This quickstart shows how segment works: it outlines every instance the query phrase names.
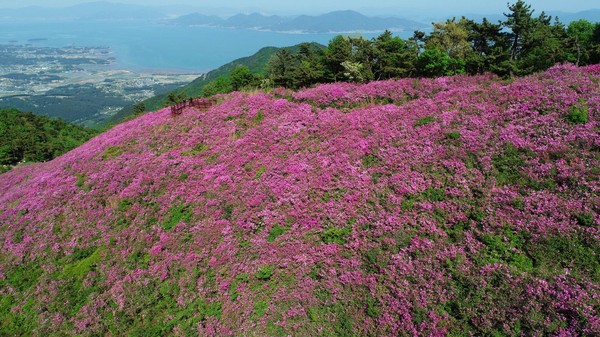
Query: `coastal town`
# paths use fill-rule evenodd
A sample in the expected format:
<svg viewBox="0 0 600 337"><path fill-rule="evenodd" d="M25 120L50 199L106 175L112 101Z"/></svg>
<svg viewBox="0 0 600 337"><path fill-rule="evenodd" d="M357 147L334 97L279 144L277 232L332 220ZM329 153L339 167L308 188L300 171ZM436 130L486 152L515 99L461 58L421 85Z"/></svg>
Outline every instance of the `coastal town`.
<svg viewBox="0 0 600 337"><path fill-rule="evenodd" d="M200 76L200 74L188 74L170 73L164 70L136 71L120 66L113 52L107 47L92 47L70 46L58 48L54 47L36 46L37 41L30 41L22 44L18 41L11 41L7 44L0 44L0 107L15 107L26 110L31 110L35 113L60 117L73 121L85 122L90 120L99 121L109 117L124 107L190 82ZM78 96L82 98L80 104L74 105L81 110L65 115L61 115L52 111L66 99L79 101ZM82 103L91 101L91 104Z"/></svg>

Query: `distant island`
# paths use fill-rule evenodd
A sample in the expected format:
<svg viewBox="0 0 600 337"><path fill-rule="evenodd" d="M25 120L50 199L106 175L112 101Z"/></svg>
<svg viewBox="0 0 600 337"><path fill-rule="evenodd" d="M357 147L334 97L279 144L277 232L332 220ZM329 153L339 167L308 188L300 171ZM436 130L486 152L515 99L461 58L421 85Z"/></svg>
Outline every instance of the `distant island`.
<svg viewBox="0 0 600 337"><path fill-rule="evenodd" d="M369 32L386 30L397 31L408 31L426 28L429 26L416 21L401 18L389 17L385 18L379 17L369 17L355 11L346 10L344 11L336 11L316 16L302 15L295 17L286 17L274 15L268 16L259 13L245 14L238 14L226 19L211 15L205 15L198 13L188 14L164 21L165 23L183 26L197 26L260 30L284 33L337 33L360 32Z"/></svg>

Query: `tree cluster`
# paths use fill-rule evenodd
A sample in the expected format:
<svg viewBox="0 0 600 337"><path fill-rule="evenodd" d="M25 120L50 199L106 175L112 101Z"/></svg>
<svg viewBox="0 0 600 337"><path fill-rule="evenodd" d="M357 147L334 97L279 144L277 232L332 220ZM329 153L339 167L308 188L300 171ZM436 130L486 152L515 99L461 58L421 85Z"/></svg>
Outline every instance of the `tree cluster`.
<svg viewBox="0 0 600 337"><path fill-rule="evenodd" d="M82 127L57 119L42 116L38 116L28 112L21 112L15 109L0 109L0 173L21 162L38 162L50 160L74 148L79 146L97 133L95 130Z"/></svg>
<svg viewBox="0 0 600 337"><path fill-rule="evenodd" d="M322 49L306 44L295 53L288 50L280 50L271 59L268 66L268 78L273 85L294 88L306 87L314 84L339 81L360 82L412 76L427 77L449 76L456 74L474 74L492 72L502 76L521 76L544 70L558 63L570 62L579 65L585 65L600 62L600 23L595 24L583 19L564 25L556 18L551 18L543 12L536 17L530 5L520 0L508 7L505 20L493 23L484 18L480 23L465 17L434 23L430 34L416 31L411 38L404 40L388 31L370 40L360 37L338 36L332 39L327 47Z"/></svg>

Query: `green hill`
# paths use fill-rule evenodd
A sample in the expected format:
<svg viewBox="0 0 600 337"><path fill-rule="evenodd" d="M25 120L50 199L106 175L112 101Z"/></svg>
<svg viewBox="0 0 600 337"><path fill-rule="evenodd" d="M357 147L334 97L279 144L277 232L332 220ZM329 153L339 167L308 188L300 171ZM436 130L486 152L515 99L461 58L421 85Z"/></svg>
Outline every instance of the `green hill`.
<svg viewBox="0 0 600 337"><path fill-rule="evenodd" d="M24 112L14 109L0 109L0 172L6 171L12 166L22 162L38 162L50 160L70 150L79 146L96 134L95 130L86 128L58 119L35 115L29 112Z"/></svg>

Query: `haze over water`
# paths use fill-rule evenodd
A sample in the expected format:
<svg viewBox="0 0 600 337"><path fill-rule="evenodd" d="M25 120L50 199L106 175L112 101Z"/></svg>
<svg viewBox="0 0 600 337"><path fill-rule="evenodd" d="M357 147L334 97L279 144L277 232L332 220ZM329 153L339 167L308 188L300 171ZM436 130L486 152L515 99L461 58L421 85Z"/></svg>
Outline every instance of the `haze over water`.
<svg viewBox="0 0 600 337"><path fill-rule="evenodd" d="M36 46L61 47L70 46L109 46L117 59L114 68L151 72L186 72L201 73L209 71L238 58L252 55L263 47L270 46L281 47L294 45L302 42L313 41L326 45L336 34L293 34L235 29L199 27L185 27L133 21L129 22L52 22L38 23L0 22L0 44L5 44L15 40L20 44L30 43ZM360 34L366 38L371 38L378 35L377 33ZM411 36L412 32L396 33L403 37Z"/></svg>

